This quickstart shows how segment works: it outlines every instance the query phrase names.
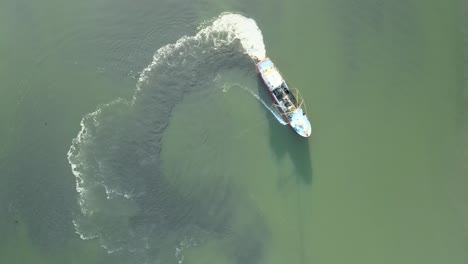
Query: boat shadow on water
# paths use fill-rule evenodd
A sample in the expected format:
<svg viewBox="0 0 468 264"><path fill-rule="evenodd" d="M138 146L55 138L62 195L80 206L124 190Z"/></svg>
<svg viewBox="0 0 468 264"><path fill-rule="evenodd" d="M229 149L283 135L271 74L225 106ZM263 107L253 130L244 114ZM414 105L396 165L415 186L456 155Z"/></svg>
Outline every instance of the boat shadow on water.
<svg viewBox="0 0 468 264"><path fill-rule="evenodd" d="M295 171L292 171L291 174L295 174L296 176L297 183L309 185L312 181L312 167L309 143L310 138L305 138L300 136L287 125L280 124L272 115L269 111L266 111L266 116L269 124L270 142L271 147L275 153L278 160L279 161L289 156L294 166ZM257 84L260 98L266 102L272 102L271 97L265 89L263 82L260 79ZM289 179L290 175L283 175ZM284 181L282 178L280 181Z"/></svg>

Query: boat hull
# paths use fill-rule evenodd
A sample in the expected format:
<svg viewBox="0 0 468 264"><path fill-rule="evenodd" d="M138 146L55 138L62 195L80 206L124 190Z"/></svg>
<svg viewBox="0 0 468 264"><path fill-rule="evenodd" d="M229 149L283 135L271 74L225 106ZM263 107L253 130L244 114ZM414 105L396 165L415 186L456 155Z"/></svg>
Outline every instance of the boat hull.
<svg viewBox="0 0 468 264"><path fill-rule="evenodd" d="M277 69L268 57L267 57L257 62L256 67L257 72L262 80L276 107L280 112L283 119L296 133L303 137L308 137L311 135L312 131L311 125L308 119L297 100L290 92L289 88ZM287 105L285 104L295 101L296 105ZM278 90L280 95L274 95ZM290 97L294 98L291 102ZM283 94L285 90L287 95Z"/></svg>

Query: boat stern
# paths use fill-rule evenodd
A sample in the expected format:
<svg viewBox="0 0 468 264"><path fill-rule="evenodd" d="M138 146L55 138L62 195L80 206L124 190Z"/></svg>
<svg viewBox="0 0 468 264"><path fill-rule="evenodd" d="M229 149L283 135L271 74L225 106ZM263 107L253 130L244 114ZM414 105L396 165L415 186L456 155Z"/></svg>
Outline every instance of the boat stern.
<svg viewBox="0 0 468 264"><path fill-rule="evenodd" d="M312 128L310 122L305 114L301 108L300 108L291 116L291 120L290 124L293 129L300 135L304 137L309 137L312 133Z"/></svg>
<svg viewBox="0 0 468 264"><path fill-rule="evenodd" d="M267 57L264 58L260 60L256 63L256 69L258 73L262 72L266 69L273 67L273 64L271 60Z"/></svg>

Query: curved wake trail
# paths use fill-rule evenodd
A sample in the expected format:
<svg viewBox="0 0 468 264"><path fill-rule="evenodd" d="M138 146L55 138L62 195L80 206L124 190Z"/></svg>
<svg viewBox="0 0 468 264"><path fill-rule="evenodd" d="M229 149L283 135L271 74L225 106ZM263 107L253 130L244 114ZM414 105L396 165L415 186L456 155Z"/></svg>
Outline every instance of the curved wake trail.
<svg viewBox="0 0 468 264"><path fill-rule="evenodd" d="M262 245L264 227L259 219L252 220L258 233L253 239L248 233L230 234L229 230L236 224L230 216L236 209L253 210L248 214L255 215L255 209L249 209L252 203L246 202L239 207L239 199L225 182L216 183L216 189L222 190L213 197L207 197L211 185L188 194L181 193L179 186L163 176L160 169L161 139L173 109L186 93L200 91L209 85L221 73L251 65L251 60L263 59L266 53L262 35L254 20L236 14L224 13L203 26L195 36L183 36L175 43L164 46L154 54L152 62L140 74L132 102L120 99L100 107L94 112L85 115L81 121L81 130L73 141L67 156L76 181L80 210L73 221L76 231L82 239L98 239L103 247L110 253L121 255L124 262L133 263L166 263L174 259L183 260L183 249L207 240L212 236L232 236L236 247L231 250L255 257L263 251L257 248L247 247L241 241L248 236L251 244ZM246 89L270 111L280 123L285 124L279 114L250 89ZM167 256L168 248L177 249L175 257L173 251ZM233 263L244 262L239 257ZM182 241L192 241L181 246ZM205 215L213 215L209 220ZM231 251L228 255L236 256Z"/></svg>
<svg viewBox="0 0 468 264"><path fill-rule="evenodd" d="M253 20L237 14L223 13L214 20L211 25L201 28L195 36L185 36L181 38L173 44L166 45L158 50L153 57L152 63L146 68L142 72L139 78L137 86L137 90L140 90L142 85L147 79L149 74L158 64L176 51L180 51L179 56L184 56L187 50L183 47L189 42L194 42L199 45L202 42L213 42L215 49L224 46L228 45L237 40L240 41L244 51L247 54L254 60L258 60L262 59L266 56L266 52L262 34L255 21ZM220 39L220 35L225 35ZM208 22L203 23L207 24Z"/></svg>

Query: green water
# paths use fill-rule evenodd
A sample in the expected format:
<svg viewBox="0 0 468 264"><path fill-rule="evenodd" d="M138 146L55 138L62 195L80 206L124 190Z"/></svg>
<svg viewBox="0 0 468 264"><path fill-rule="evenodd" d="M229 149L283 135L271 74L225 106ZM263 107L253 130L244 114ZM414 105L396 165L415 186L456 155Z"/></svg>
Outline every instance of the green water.
<svg viewBox="0 0 468 264"><path fill-rule="evenodd" d="M5 0L0 6L0 263L160 263L259 263L468 263L468 257L468 22L468 4L462 1L372 1L368 0L296 1L147 1L15 1ZM307 112L313 126L313 136L308 139L300 138L276 120L249 91L269 101L256 77L253 65L234 45L207 55L198 50L179 73L167 68L156 69L132 107L122 103L106 107L102 106L119 98L127 102L132 101L140 72L150 63L156 50L185 36L197 34L197 25L226 11L240 13L255 20L263 35L266 51L292 85L299 88L307 104ZM90 170L89 178L104 176L118 190L124 190L137 198L108 200L103 189L85 202L94 212L93 216L83 217L67 153L79 131L82 117L98 108L104 109L93 137L86 146L87 160L103 166L103 170ZM73 224L73 220L83 223L80 230L102 236L82 241ZM115 247L115 253L108 253L103 246ZM183 60L174 55L170 61Z"/></svg>

